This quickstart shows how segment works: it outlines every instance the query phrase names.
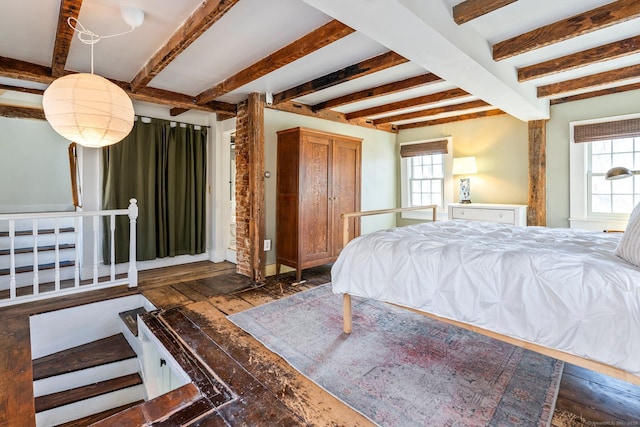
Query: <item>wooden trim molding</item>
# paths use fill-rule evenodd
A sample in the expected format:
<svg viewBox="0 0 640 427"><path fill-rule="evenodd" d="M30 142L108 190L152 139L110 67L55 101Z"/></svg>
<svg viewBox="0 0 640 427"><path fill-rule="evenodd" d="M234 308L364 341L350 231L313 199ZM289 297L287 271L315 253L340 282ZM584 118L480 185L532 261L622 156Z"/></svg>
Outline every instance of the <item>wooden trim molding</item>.
<svg viewBox="0 0 640 427"><path fill-rule="evenodd" d="M546 124L547 120L528 121L529 173L529 199L527 213L527 225L532 226L546 226Z"/></svg>

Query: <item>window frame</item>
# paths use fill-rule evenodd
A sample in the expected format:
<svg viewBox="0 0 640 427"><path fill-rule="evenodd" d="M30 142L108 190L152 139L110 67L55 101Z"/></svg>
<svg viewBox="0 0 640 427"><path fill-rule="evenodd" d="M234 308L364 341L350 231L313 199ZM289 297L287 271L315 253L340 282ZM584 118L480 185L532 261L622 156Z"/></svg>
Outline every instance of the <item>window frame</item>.
<svg viewBox="0 0 640 427"><path fill-rule="evenodd" d="M443 206L439 206L437 210L438 219L446 219L448 214L448 204L453 203L453 187L452 166L453 153L452 152L452 137L448 136L401 143L400 146L418 144L446 140L447 142L447 153L443 153ZM400 158L401 170L401 207L410 207L410 186L409 173L411 157ZM407 211L400 214L403 219L409 219L428 220L432 219L432 213L424 211Z"/></svg>
<svg viewBox="0 0 640 427"><path fill-rule="evenodd" d="M574 128L577 126L597 123L640 118L640 113L578 121L570 122L570 146L569 203L570 213L569 220L571 228L578 228L596 231L608 229L624 230L630 214L610 213L591 213L591 171L590 167L591 155L590 142L576 143L574 136Z"/></svg>

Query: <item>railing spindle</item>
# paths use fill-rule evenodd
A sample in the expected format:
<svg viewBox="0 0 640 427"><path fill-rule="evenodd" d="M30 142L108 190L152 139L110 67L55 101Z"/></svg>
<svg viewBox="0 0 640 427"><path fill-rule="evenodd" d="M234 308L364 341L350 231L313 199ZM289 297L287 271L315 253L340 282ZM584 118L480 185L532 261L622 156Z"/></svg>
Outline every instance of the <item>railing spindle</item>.
<svg viewBox="0 0 640 427"><path fill-rule="evenodd" d="M110 218L110 266L111 280L114 281L115 279L115 215L111 215Z"/></svg>
<svg viewBox="0 0 640 427"><path fill-rule="evenodd" d="M93 283L94 285L98 283L98 249L99 227L99 216L94 216L93 219Z"/></svg>
<svg viewBox="0 0 640 427"><path fill-rule="evenodd" d="M16 276L15 253L15 220L10 220L9 223L10 254L10 299L16 299Z"/></svg>
<svg viewBox="0 0 640 427"><path fill-rule="evenodd" d="M38 219L33 219L32 223L33 245L33 295L39 295L39 271L38 248Z"/></svg>
<svg viewBox="0 0 640 427"><path fill-rule="evenodd" d="M130 242L128 275L129 287L137 287L138 281L138 274L136 262L137 262L137 249L136 228L136 224L139 211L136 198L131 198L128 210L128 214L130 221Z"/></svg>
<svg viewBox="0 0 640 427"><path fill-rule="evenodd" d="M54 276L55 288L56 292L60 290L60 257L59 240L60 230L59 223L59 219L55 217L54 222L54 236L55 244L54 248L55 252L55 267L54 265L55 271Z"/></svg>
<svg viewBox="0 0 640 427"><path fill-rule="evenodd" d="M74 219L74 243L75 247L74 254L75 252L74 263L74 287L79 289L80 283L80 247L81 249L80 240L80 223L81 217L76 216Z"/></svg>

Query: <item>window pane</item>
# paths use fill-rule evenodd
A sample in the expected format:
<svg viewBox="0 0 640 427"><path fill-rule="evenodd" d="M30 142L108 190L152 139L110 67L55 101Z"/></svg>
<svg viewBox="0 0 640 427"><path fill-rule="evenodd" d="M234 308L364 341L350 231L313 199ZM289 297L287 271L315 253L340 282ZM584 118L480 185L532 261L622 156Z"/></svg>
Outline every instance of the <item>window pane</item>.
<svg viewBox="0 0 640 427"><path fill-rule="evenodd" d="M597 155L592 155L592 160L591 169L593 173L606 173L607 170L611 168L611 154L599 154Z"/></svg>
<svg viewBox="0 0 640 427"><path fill-rule="evenodd" d="M624 139L616 139L612 145L612 151L615 152L633 152L634 149L633 138L628 138Z"/></svg>
<svg viewBox="0 0 640 427"><path fill-rule="evenodd" d="M444 178L443 164L434 164L433 169L433 177L436 178Z"/></svg>
<svg viewBox="0 0 640 427"><path fill-rule="evenodd" d="M423 170L422 166L414 166L412 169L412 176L410 176L414 179L421 179L423 178L423 174L422 170Z"/></svg>
<svg viewBox="0 0 640 427"><path fill-rule="evenodd" d="M598 213L611 213L611 196L599 195L592 195L592 211Z"/></svg>
<svg viewBox="0 0 640 427"><path fill-rule="evenodd" d="M631 179L620 179L611 181L611 192L614 194L633 194L633 187L634 181Z"/></svg>
<svg viewBox="0 0 640 427"><path fill-rule="evenodd" d="M593 142L591 143L592 153L595 154L607 153L607 154L611 152L611 143L610 139L605 141L599 141Z"/></svg>
<svg viewBox="0 0 640 427"><path fill-rule="evenodd" d="M634 205L633 203L634 199L632 195L626 195L622 196L614 195L612 198L613 212L629 212L633 209Z"/></svg>
<svg viewBox="0 0 640 427"><path fill-rule="evenodd" d="M608 181L604 179L604 176L592 176L592 194L611 194L611 185L613 181Z"/></svg>
<svg viewBox="0 0 640 427"><path fill-rule="evenodd" d="M634 157L634 153L614 153L612 156L612 166L623 166L629 168L633 168Z"/></svg>

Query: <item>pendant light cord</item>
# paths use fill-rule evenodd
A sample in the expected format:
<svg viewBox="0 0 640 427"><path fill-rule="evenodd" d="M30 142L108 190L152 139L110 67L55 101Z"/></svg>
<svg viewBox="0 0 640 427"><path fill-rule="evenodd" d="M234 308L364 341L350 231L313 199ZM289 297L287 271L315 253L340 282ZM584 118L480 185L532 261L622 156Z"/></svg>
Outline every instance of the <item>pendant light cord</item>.
<svg viewBox="0 0 640 427"><path fill-rule="evenodd" d="M136 26L131 26L130 30L123 32L115 34L105 36L101 36L87 29L81 24L79 20L73 17L69 17L67 21L68 25L78 34L78 39L83 43L91 46L91 74L94 74L94 51L93 46L98 42L103 39L115 37L127 34L135 30Z"/></svg>

